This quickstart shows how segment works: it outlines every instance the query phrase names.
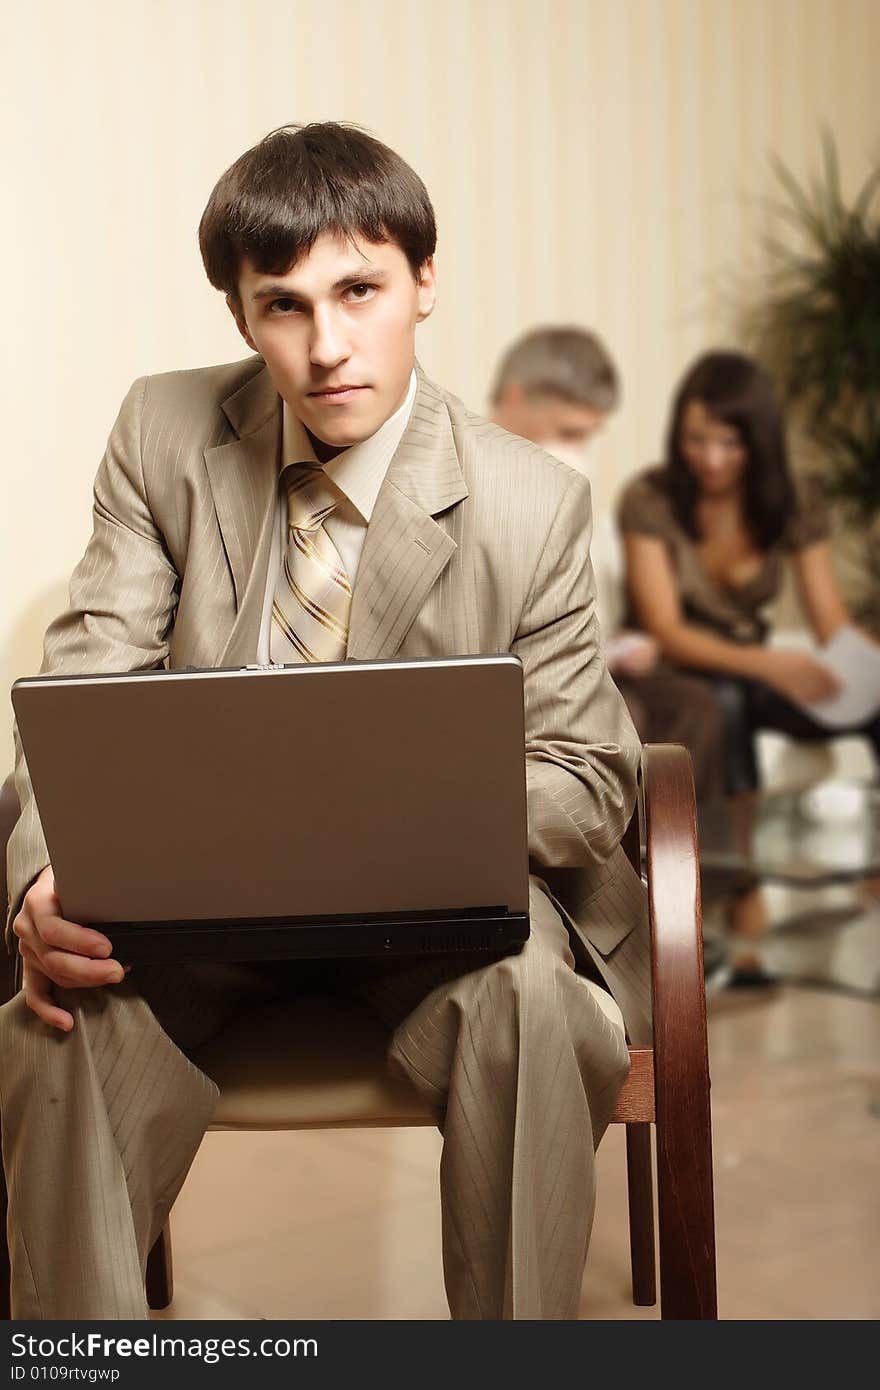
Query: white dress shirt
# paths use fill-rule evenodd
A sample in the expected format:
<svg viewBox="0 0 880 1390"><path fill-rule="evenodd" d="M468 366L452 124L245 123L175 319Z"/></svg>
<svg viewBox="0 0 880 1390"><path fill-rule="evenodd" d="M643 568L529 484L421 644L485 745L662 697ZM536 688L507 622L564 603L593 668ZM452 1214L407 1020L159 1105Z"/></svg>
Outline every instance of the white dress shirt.
<svg viewBox="0 0 880 1390"><path fill-rule="evenodd" d="M406 429L415 399L417 379L413 368L406 398L397 411L370 437L341 452L323 466L327 475L344 497L323 524L339 554L354 592L356 577L370 519L389 465ZM287 543L287 496L279 483L273 546L268 570L257 657L263 665L270 661L271 616L276 585ZM318 463L308 432L284 402L281 468L294 463Z"/></svg>

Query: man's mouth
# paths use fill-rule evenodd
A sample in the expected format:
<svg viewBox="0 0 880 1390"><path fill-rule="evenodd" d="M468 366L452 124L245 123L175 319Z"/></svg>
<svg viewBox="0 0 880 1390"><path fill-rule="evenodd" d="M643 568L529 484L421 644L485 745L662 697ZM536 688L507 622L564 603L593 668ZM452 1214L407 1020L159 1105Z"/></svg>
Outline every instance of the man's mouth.
<svg viewBox="0 0 880 1390"><path fill-rule="evenodd" d="M369 388L359 385L343 383L338 385L325 387L308 393L309 398L318 402L329 404L343 403L352 399L361 392Z"/></svg>

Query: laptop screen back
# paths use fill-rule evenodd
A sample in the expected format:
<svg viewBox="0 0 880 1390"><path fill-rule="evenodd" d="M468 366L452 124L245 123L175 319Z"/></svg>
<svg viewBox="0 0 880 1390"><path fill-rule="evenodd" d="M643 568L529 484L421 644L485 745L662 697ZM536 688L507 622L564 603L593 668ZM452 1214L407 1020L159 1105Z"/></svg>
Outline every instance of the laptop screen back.
<svg viewBox="0 0 880 1390"><path fill-rule="evenodd" d="M64 914L71 920L92 923L394 913L499 907L522 913L529 909L522 666L517 658L505 656L452 659L31 679L14 683L13 702Z"/></svg>

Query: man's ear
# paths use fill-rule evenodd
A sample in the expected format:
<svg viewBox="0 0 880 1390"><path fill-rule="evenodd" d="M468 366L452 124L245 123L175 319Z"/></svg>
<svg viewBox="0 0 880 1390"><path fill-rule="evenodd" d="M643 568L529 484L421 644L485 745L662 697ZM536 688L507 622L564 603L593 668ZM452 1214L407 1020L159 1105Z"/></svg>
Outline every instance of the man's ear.
<svg viewBox="0 0 880 1390"><path fill-rule="evenodd" d="M419 309L416 322L421 322L431 314L435 305L437 291L434 259L432 255L424 261L419 269L416 283Z"/></svg>
<svg viewBox="0 0 880 1390"><path fill-rule="evenodd" d="M239 305L231 295L226 295L226 304L234 319L239 332L251 350L258 354L259 351L249 331Z"/></svg>

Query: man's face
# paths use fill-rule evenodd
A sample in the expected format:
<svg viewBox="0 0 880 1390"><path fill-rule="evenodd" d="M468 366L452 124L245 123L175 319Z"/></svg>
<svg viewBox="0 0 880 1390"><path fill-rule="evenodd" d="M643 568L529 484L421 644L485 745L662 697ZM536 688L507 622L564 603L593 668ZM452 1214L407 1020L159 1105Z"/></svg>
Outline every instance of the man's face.
<svg viewBox="0 0 880 1390"><path fill-rule="evenodd" d="M404 252L395 242L376 243L357 238L352 241L324 232L297 264L282 275L262 274L245 259L238 282L240 307L228 302L247 345L263 357L277 390L316 441L328 447L315 450L324 459L371 436L400 407L406 396L415 353L415 325L429 315L436 301L433 258L425 262L416 281Z"/></svg>
<svg viewBox="0 0 880 1390"><path fill-rule="evenodd" d="M529 394L517 385L510 385L498 403L495 413L496 421L510 431L543 446L555 444L571 449L583 449L605 422L605 413L590 407L574 403L550 393Z"/></svg>

